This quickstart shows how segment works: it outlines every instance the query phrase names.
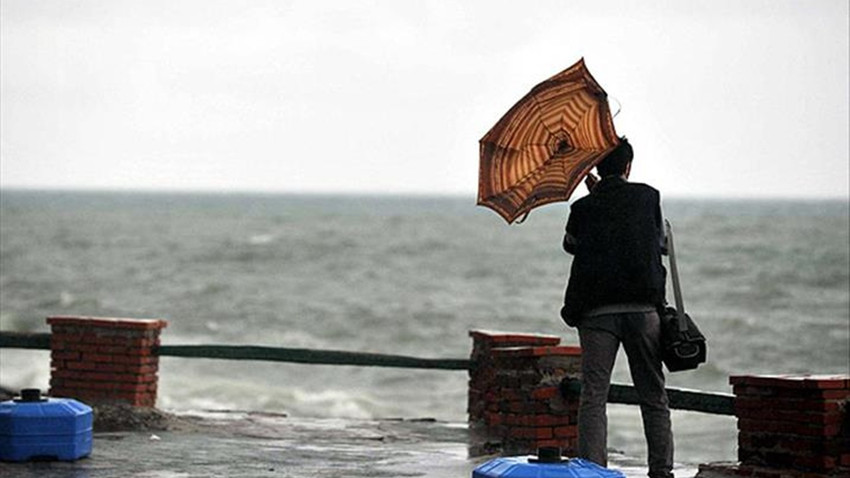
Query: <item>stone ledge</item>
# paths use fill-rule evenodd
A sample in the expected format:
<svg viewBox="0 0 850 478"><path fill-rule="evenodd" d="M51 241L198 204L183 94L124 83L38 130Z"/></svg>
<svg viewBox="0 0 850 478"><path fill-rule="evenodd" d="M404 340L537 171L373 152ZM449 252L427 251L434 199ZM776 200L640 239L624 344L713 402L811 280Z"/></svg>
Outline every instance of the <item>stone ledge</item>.
<svg viewBox="0 0 850 478"><path fill-rule="evenodd" d="M168 321L161 319L143 319L121 318L88 317L84 316L54 316L46 318L49 325L74 326L80 326L104 328L119 328L149 330L152 329L161 329L167 327Z"/></svg>
<svg viewBox="0 0 850 478"><path fill-rule="evenodd" d="M506 346L539 345L556 345L560 343L560 337L552 335L533 334L506 332L483 330L469 330L469 336L475 340L494 344L501 347Z"/></svg>
<svg viewBox="0 0 850 478"><path fill-rule="evenodd" d="M758 375L730 376L729 383L734 386L745 385L755 387L768 387L802 389L818 389L822 390L831 389L845 389L850 388L850 375L812 375L806 374L802 375L792 374L786 375Z"/></svg>

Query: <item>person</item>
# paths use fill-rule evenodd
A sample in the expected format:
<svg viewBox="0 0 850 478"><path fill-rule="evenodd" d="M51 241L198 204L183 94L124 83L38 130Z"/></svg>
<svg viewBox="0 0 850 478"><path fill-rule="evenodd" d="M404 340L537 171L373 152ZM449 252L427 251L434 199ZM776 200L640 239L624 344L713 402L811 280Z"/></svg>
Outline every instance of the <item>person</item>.
<svg viewBox="0 0 850 478"><path fill-rule="evenodd" d="M633 158L633 149L624 137L620 144L597 165L601 181L589 174L587 182L590 194L572 203L563 243L564 250L574 256L561 315L568 324L578 328L582 354L582 386L578 422L579 456L607 467L607 423L606 406L612 368L621 342L627 355L631 375L638 394L648 452L649 478L672 477L673 439L661 357L659 309L666 305L665 290L666 271L660 258L666 251L659 192L649 185L628 182Z"/></svg>

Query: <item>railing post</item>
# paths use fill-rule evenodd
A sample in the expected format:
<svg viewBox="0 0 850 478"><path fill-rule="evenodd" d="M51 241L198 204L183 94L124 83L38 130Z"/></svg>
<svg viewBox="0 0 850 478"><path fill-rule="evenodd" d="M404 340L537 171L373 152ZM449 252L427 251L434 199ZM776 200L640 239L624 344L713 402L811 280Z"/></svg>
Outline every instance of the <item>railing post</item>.
<svg viewBox="0 0 850 478"><path fill-rule="evenodd" d="M89 404L108 404L120 403L143 407L155 407L157 391L158 356L152 350L160 344L160 330L168 325L166 321L157 319L128 319L62 316L48 318L47 322L52 328L51 343L51 387L50 392L52 396L74 398Z"/></svg>
<svg viewBox="0 0 850 478"><path fill-rule="evenodd" d="M563 397L559 390L560 383L566 376L579 377L581 353L579 347L559 346L560 340L557 336L490 332L477 330L469 332L473 342L468 399L468 407L471 436L470 454L474 456L496 452L510 455L534 453L540 446L558 446L567 454L574 454L576 450L578 397Z"/></svg>

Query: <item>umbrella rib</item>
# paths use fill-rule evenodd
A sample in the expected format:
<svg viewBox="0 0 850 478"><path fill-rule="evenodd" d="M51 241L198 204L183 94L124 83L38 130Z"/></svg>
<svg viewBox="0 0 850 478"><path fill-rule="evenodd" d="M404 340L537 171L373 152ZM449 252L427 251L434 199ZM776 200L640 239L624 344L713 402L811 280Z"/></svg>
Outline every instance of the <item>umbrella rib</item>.
<svg viewBox="0 0 850 478"><path fill-rule="evenodd" d="M538 101L536 94L531 96L532 102L538 114L541 118L544 116L543 113L544 110ZM554 135L555 133L554 131L550 130L548 126L545 122L541 121L541 123L546 130L550 135Z"/></svg>

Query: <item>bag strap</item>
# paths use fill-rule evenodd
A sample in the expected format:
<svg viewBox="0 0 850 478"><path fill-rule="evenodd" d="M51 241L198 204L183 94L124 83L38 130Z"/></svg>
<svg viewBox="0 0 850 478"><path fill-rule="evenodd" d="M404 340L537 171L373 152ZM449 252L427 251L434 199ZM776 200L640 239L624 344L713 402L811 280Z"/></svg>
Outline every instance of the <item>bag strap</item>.
<svg viewBox="0 0 850 478"><path fill-rule="evenodd" d="M673 237L671 223L665 219L665 224L669 262L677 313L678 330L681 332L687 331L687 324L685 318L685 313L675 254Z"/></svg>

